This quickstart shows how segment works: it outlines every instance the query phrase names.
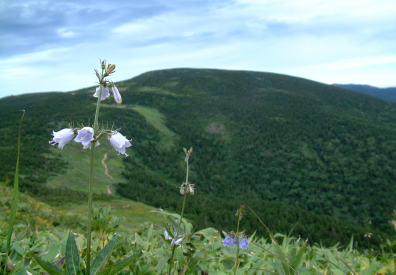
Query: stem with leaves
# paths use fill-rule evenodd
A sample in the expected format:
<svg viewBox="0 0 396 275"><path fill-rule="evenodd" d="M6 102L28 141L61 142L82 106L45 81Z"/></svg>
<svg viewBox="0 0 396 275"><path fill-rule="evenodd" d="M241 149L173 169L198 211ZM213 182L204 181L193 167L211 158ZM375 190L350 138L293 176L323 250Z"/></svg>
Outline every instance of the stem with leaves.
<svg viewBox="0 0 396 275"><path fill-rule="evenodd" d="M243 216L244 206L241 206L237 213L238 218L236 231L237 247L235 259L234 271L234 275L237 273L239 266L239 259L240 245L239 230L240 226L240 222Z"/></svg>
<svg viewBox="0 0 396 275"><path fill-rule="evenodd" d="M21 140L23 120L25 114L25 110L22 110L22 114L19 123L17 142L17 155L15 172L14 177L14 181L12 195L13 199L12 200L8 231L7 233L7 237L6 252L4 266L3 274L6 274L7 271L8 259L11 248L11 244L12 236L16 219L17 208L19 199L19 162L20 158Z"/></svg>
<svg viewBox="0 0 396 275"><path fill-rule="evenodd" d="M87 274L90 274L91 262L91 252L92 218L92 187L94 179L94 169L95 151L96 139L91 142L90 166L89 178L88 183L88 210L87 243L87 257L86 261L87 269ZM100 106L103 87L100 84L98 99L97 101L95 114L94 123L93 127L95 131L99 130L99 126L98 121Z"/></svg>
<svg viewBox="0 0 396 275"><path fill-rule="evenodd" d="M191 147L188 151L186 148L183 148L185 154L186 170L186 176L185 181L182 185L181 188L181 192L183 195L183 200L180 218L179 219L178 226L180 229L184 215L185 208L187 195L191 194L192 195L193 193L190 188L189 177L189 159L192 153L192 149ZM173 260L176 247L176 245L172 246L172 251L171 256L169 260L168 275L170 275L172 271L173 265Z"/></svg>

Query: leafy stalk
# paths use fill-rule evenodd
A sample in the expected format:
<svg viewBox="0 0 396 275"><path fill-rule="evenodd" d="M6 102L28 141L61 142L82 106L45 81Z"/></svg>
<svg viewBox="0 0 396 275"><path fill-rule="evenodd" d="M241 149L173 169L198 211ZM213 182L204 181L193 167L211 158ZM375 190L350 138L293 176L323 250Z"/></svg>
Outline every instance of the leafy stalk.
<svg viewBox="0 0 396 275"><path fill-rule="evenodd" d="M239 254L240 250L239 243L240 243L239 232L240 221L242 217L241 208L238 211L238 218L236 232L237 243L237 247L235 259L234 275L236 274L239 267Z"/></svg>
<svg viewBox="0 0 396 275"><path fill-rule="evenodd" d="M86 255L87 274L90 274L91 262L91 249L92 227L92 211L93 213L92 204L92 187L94 179L94 168L95 150L95 146L96 140L91 142L90 166L90 170L88 184L88 212L87 247L87 257ZM98 121L100 106L101 101L102 91L103 90L102 85L100 85L98 99L97 101L93 128L96 132L98 129Z"/></svg>
<svg viewBox="0 0 396 275"><path fill-rule="evenodd" d="M5 258L3 274L6 274L7 268L8 259L11 248L11 244L12 236L16 219L17 208L19 197L19 166L20 154L21 140L23 121L25 113L25 110L22 110L22 114L19 123L17 143L17 155L15 172L14 177L14 181L12 194L13 198L11 206L11 211L10 215L9 226L7 235L6 254Z"/></svg>
<svg viewBox="0 0 396 275"><path fill-rule="evenodd" d="M191 154L192 150L190 147L190 150L186 150L184 147L184 151L186 154L185 160L186 164L186 176L185 181L186 187L189 182L188 180L189 178L189 157ZM181 225L184 214L186 202L187 195L190 193L185 190L188 188L185 188L183 196L183 200L180 218L179 217L178 228ZM168 275L170 275L173 267L173 260L176 247L176 245L175 245L172 247L172 251L171 256L169 260Z"/></svg>

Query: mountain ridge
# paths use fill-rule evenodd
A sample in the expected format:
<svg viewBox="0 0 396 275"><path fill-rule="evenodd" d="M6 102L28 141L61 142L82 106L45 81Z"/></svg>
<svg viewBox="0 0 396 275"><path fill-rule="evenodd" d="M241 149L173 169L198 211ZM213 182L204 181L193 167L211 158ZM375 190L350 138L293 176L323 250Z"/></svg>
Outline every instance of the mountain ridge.
<svg viewBox="0 0 396 275"><path fill-rule="evenodd" d="M116 84L122 93L125 105L119 107L107 100L101 111L100 122L122 128L122 133L133 139L134 146L129 158L122 160L124 181L112 183L120 195L158 207L174 210L179 209L178 187L183 178L183 166L182 147L194 147L194 153L191 160L191 182L196 184L197 195L191 198L185 214L199 226L231 226L234 210L244 203L251 203L273 230L287 232L294 223L295 233L318 241L331 231L338 232L331 235L334 240L348 240L352 231L362 237L369 230L391 231L389 222L392 218L393 200L396 190L394 182L396 159L392 152L396 145L392 138L396 132L396 105L351 91L296 77L261 72L187 69L174 69L148 72ZM24 189L42 197L50 191L45 185L47 175L64 173L67 165L60 152L50 152L48 142L51 131L67 127L70 122L87 124L94 111L93 88L86 88L66 93L49 93L0 99L0 115L8 119L0 126L0 136L4 137L14 130L20 108L27 109L25 142L35 146L23 147L25 170ZM2 138L0 142L2 164L0 170L1 177L12 174L12 156L12 141ZM247 218L248 231L255 228L253 219ZM284 217L275 223L275 211L282 213ZM328 216L329 225L315 215ZM341 228L355 227L360 229L346 230L342 238ZM40 166L34 159L40 155ZM333 219L337 219L340 223L337 227Z"/></svg>

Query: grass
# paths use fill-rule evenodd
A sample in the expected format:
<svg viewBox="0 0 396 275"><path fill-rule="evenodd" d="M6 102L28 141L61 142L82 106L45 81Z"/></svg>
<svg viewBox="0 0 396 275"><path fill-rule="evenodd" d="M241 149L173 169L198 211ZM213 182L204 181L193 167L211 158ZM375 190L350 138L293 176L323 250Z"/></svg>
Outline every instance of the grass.
<svg viewBox="0 0 396 275"><path fill-rule="evenodd" d="M64 187L79 191L87 191L87 184L89 169L89 152L82 149L80 145L71 143L63 149L61 156L68 164L68 166L65 173L50 177L47 182L47 185L54 188L59 187ZM94 167L95 179L93 189L94 193L107 193L109 188L114 183L119 183L125 180L120 176L123 168L122 160L108 144L102 144L98 149L95 156L95 169ZM102 164L102 161L106 152L108 157L106 158L105 163L111 176L111 178L106 175L105 170ZM56 147L52 150L58 150Z"/></svg>
<svg viewBox="0 0 396 275"><path fill-rule="evenodd" d="M53 188L67 188L79 191L87 191L87 184L89 169L89 152L82 149L80 144L75 144L71 143L66 146L61 153L62 158L69 164L65 173L50 177L47 182L47 185ZM100 194L108 194L109 188L111 189L112 184L123 182L124 180L121 175L123 167L122 158L116 154L110 146L106 144L102 144L98 149L95 156L95 180L93 186L93 192ZM146 222L157 224L161 222L161 218L156 214L152 212L155 208L149 206L141 203L126 199L118 198L115 194L115 200L107 201L94 202L94 204L100 207L111 206L115 215L125 218L125 222L121 225L121 229L128 232L137 230ZM87 213L87 203L69 203L61 206L55 206L56 210L68 216L78 213ZM105 169L102 164L103 158L106 153L108 157L104 162L108 170L108 175L106 175ZM77 215L76 217L80 222L84 222L86 218L85 215L81 216ZM54 150L59 150L55 147Z"/></svg>

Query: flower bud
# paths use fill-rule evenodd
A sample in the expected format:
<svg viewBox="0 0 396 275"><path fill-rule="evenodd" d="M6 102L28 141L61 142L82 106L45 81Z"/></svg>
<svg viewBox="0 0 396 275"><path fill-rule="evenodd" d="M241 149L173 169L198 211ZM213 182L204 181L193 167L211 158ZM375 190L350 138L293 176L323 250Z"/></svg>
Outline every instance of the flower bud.
<svg viewBox="0 0 396 275"><path fill-rule="evenodd" d="M114 99L117 104L121 104L122 103L122 99L119 91L116 86L114 86L111 88L113 95Z"/></svg>
<svg viewBox="0 0 396 275"><path fill-rule="evenodd" d="M106 73L108 75L109 75L114 72L114 71L116 67L114 64L110 64L107 66Z"/></svg>

